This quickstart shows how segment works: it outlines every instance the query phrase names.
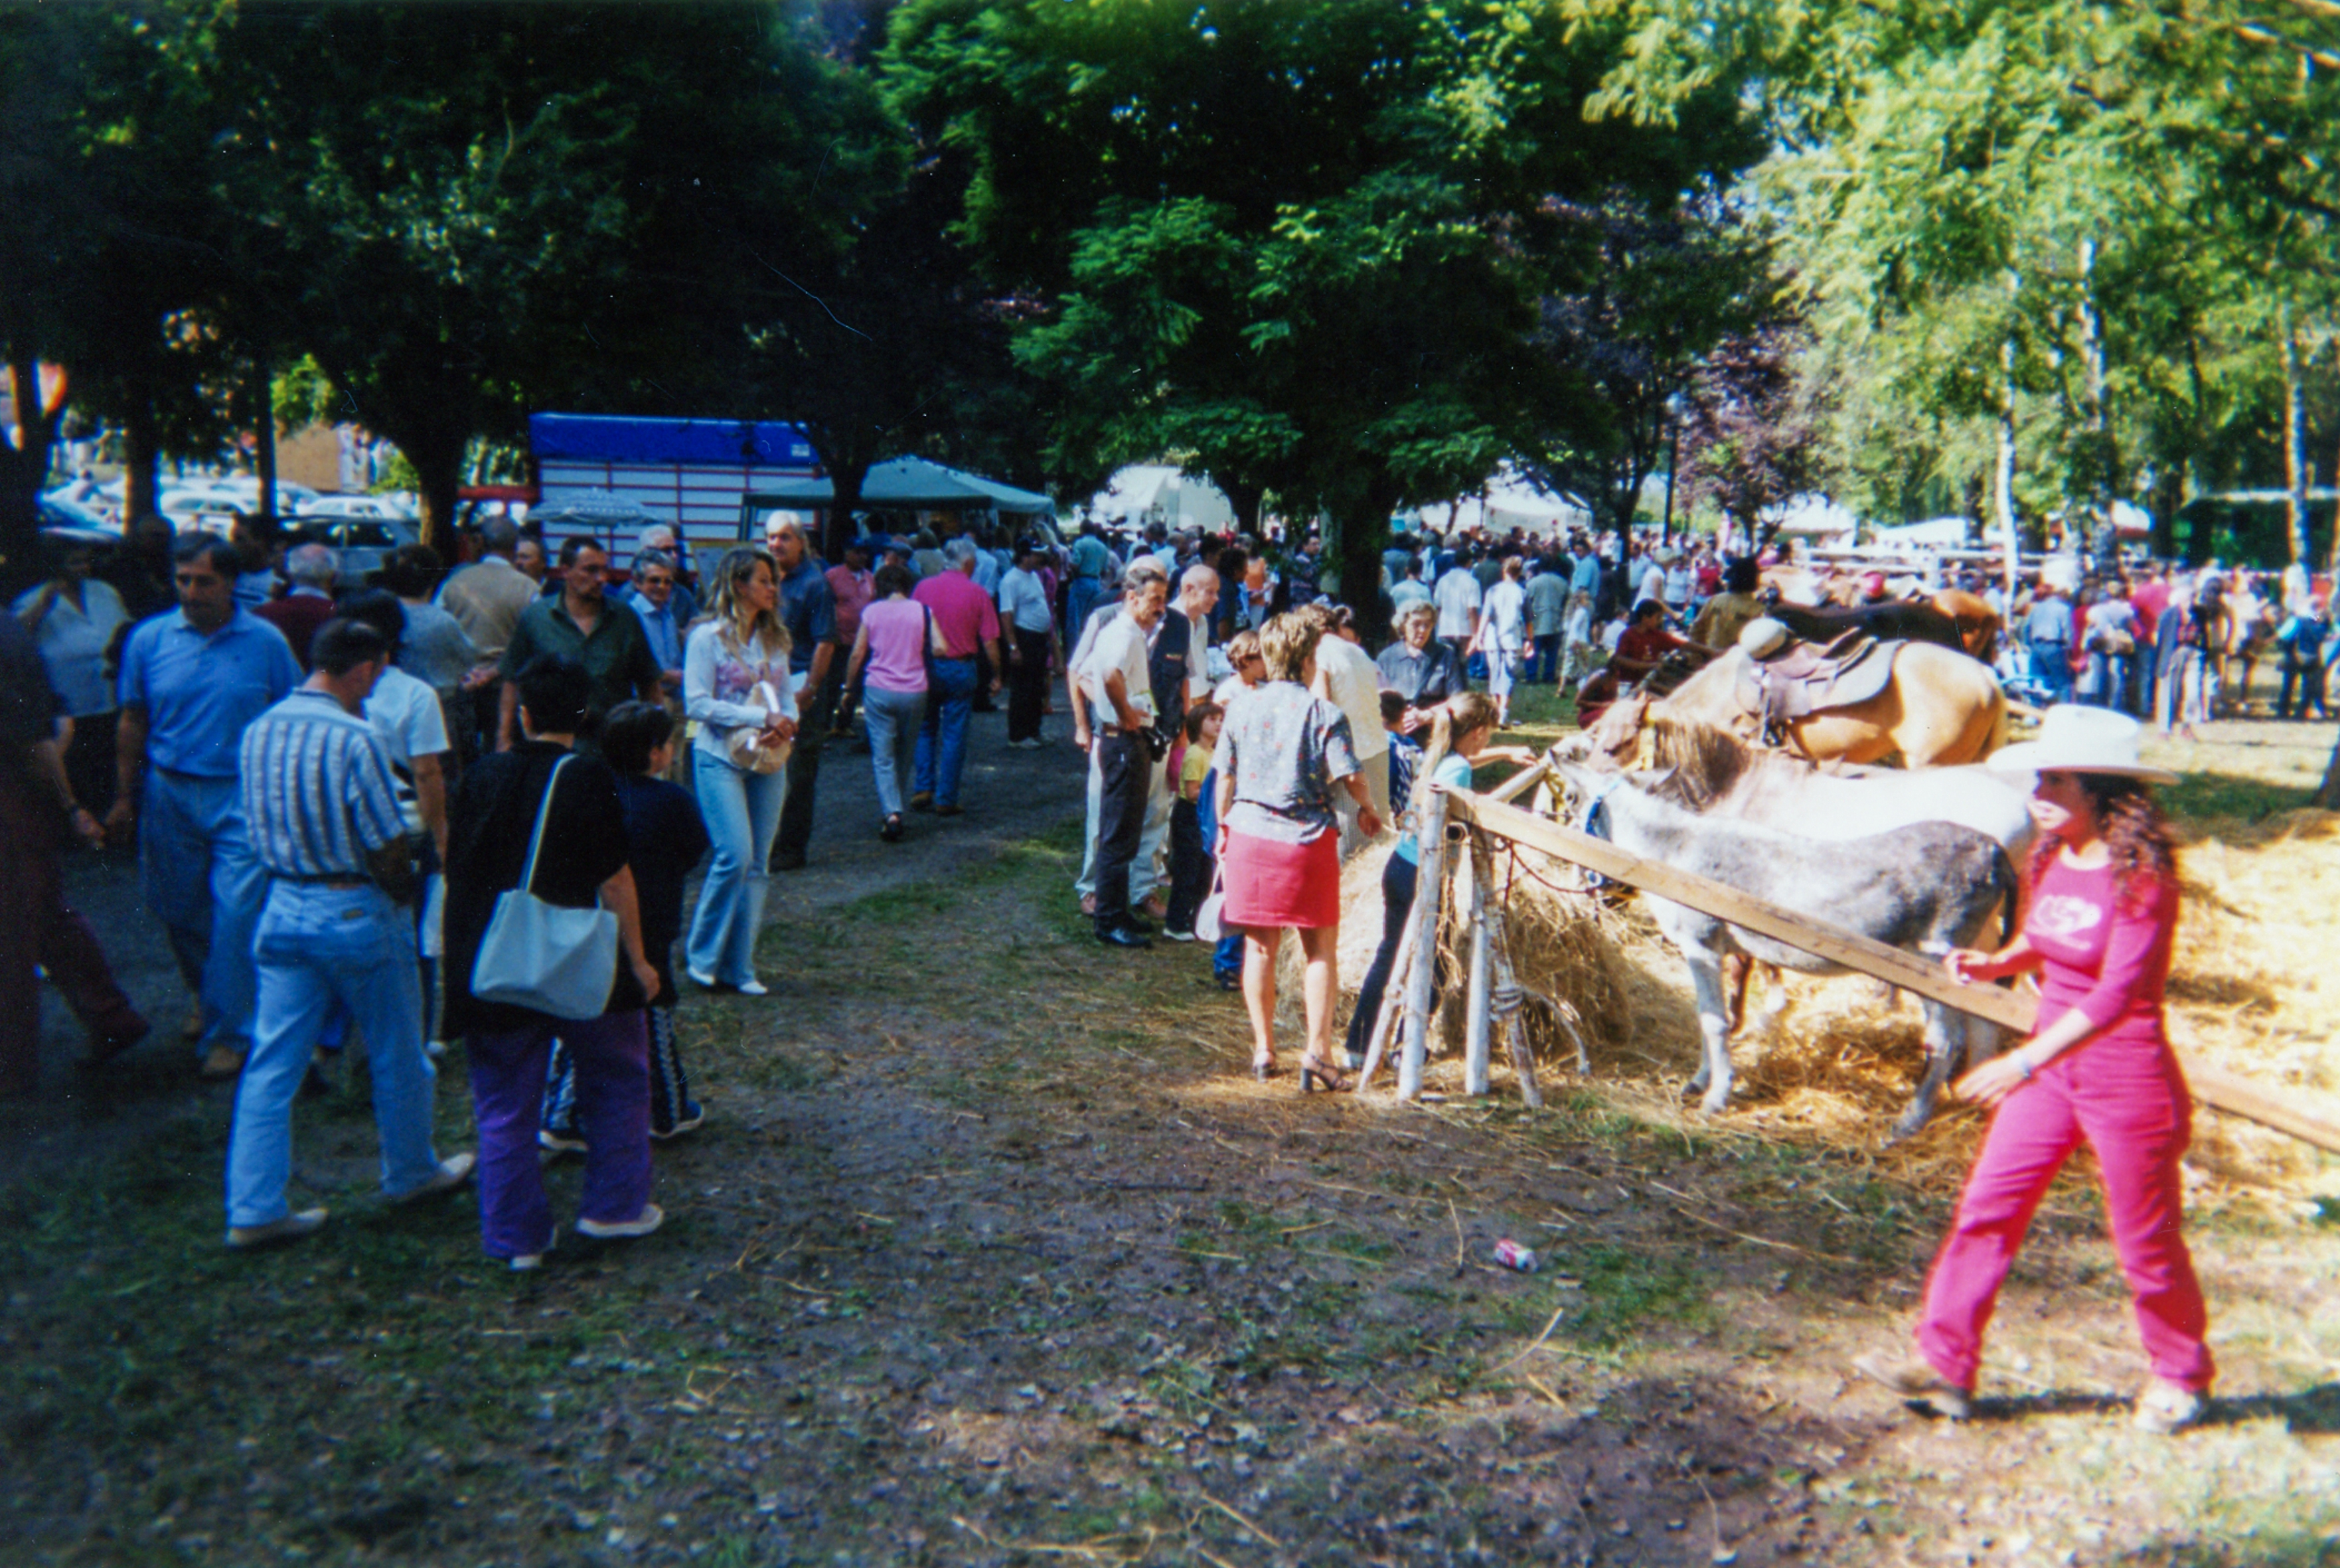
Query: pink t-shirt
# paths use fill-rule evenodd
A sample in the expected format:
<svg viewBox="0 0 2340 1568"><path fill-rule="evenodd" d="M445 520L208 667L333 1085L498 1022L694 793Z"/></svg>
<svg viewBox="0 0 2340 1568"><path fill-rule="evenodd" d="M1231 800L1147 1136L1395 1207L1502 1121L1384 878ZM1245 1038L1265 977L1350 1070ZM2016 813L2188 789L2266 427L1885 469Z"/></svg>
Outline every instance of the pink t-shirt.
<svg viewBox="0 0 2340 1568"><path fill-rule="evenodd" d="M992 599L967 573L949 569L923 580L913 592L916 601L931 609L941 632L946 658L974 659L983 640L996 640L1000 635L999 620Z"/></svg>
<svg viewBox="0 0 2340 1568"><path fill-rule="evenodd" d="M904 598L872 601L862 610L860 623L869 643L863 678L867 688L892 692L924 692L927 686L922 642L926 633L927 611L923 606Z"/></svg>
<svg viewBox="0 0 2340 1568"><path fill-rule="evenodd" d="M2067 1011L2078 1010L2101 1031L2086 1047L2112 1039L2135 1045L2159 1045L2163 1039L2162 1008L2176 922L2177 898L2175 888L2157 884L2139 898L2122 899L2114 867L2078 870L2066 864L2060 852L2050 860L2034 889L2023 932L2042 960L2038 1027L2044 1028Z"/></svg>

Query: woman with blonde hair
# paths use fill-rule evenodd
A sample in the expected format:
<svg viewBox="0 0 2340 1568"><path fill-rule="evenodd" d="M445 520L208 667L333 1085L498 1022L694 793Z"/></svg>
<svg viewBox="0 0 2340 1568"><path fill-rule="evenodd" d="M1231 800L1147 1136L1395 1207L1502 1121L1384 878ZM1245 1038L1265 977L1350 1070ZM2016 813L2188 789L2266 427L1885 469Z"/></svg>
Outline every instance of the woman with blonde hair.
<svg viewBox="0 0 2340 1568"><path fill-rule="evenodd" d="M713 851L686 943L686 968L691 980L704 987L726 987L753 997L767 993L753 969L753 948L768 885L768 859L787 795L787 772L768 761L796 735L798 709L789 666L790 638L778 614L778 575L774 558L764 549L744 546L727 551L714 572L709 607L686 638L683 681L686 714L699 725L693 749L695 790Z"/></svg>
<svg viewBox="0 0 2340 1568"><path fill-rule="evenodd" d="M1345 788L1357 804L1359 826L1368 838L1379 834L1381 825L1362 776L1347 719L1337 706L1310 691L1321 628L1311 617L1288 612L1270 619L1258 636L1266 679L1229 709L1215 758L1220 776L1216 799L1219 863L1223 868L1223 922L1244 930L1243 986L1254 1035L1253 1075L1263 1081L1274 1067L1275 954L1285 927L1297 932L1304 957L1307 1046L1301 1063L1301 1089L1346 1087L1331 1057L1331 1020L1341 899L1334 788Z"/></svg>
<svg viewBox="0 0 2340 1568"><path fill-rule="evenodd" d="M1378 1018L1394 958L1415 899L1419 860L1418 825L1433 787L1470 789L1475 766L1499 760L1532 763L1534 754L1526 748L1490 748L1500 718L1495 701L1489 696L1465 691L1425 710L1429 735L1400 824L1403 833L1384 867L1382 881L1384 912L1383 938L1361 985L1346 1039L1347 1067L1353 1071L1362 1067L1372 1030ZM1438 986L1433 980L1433 1008Z"/></svg>

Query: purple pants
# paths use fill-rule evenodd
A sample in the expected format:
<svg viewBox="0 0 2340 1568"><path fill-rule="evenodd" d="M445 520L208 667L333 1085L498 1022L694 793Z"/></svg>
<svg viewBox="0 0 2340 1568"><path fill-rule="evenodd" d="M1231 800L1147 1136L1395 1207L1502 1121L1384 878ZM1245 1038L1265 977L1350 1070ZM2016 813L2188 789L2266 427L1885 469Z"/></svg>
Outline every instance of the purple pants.
<svg viewBox="0 0 2340 1568"><path fill-rule="evenodd" d="M588 1144L580 1217L610 1224L640 1217L651 1192L648 1034L644 1012L632 1009L580 1022L550 1019L515 1032L473 1034L466 1042L480 1144L478 1172L484 1252L496 1259L540 1253L550 1245L554 1227L542 1179L538 1141L543 1089L552 1041L560 1038L575 1061L576 1126Z"/></svg>
<svg viewBox="0 0 2340 1568"><path fill-rule="evenodd" d="M2215 1367L2205 1342L2206 1309L2183 1234L2179 1164L2190 1134L2190 1098L2174 1061L2160 1042L2106 1037L2067 1052L2000 1103L1933 1269L1917 1341L1923 1357L1945 1378L1962 1387L1973 1387L1984 1335L2005 1275L2051 1181L2083 1140L2095 1150L2111 1235L2134 1299L2140 1336L2156 1376L2197 1393L2211 1385Z"/></svg>

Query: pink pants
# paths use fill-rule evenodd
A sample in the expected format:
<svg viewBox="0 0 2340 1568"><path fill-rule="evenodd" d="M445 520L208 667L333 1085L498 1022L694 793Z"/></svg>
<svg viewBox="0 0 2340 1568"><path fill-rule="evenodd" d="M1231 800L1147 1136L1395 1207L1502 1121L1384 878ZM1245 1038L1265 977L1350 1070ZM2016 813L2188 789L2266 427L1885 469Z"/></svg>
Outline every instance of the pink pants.
<svg viewBox="0 0 2340 1568"><path fill-rule="evenodd" d="M2142 1341L2156 1376L2196 1393L2209 1387L2215 1370L2204 1340L2206 1313L2183 1235L2179 1163L2190 1133L2190 1097L2167 1048L2158 1041L2103 1038L2067 1053L2000 1103L1932 1272L1916 1342L1924 1357L1945 1379L1969 1390L1975 1382L1982 1340L2005 1275L2050 1182L2083 1138L2096 1153L2111 1234L2133 1297Z"/></svg>

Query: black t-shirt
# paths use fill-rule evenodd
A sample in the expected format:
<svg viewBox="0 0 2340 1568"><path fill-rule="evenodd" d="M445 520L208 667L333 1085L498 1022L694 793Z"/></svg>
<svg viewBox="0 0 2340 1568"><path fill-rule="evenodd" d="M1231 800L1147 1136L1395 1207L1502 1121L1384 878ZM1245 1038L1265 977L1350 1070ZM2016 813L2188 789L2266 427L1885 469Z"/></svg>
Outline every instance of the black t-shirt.
<svg viewBox="0 0 2340 1568"><path fill-rule="evenodd" d="M659 1004L671 1006L676 993L669 962L672 946L682 933L685 881L710 844L698 807L689 791L661 779L627 775L617 779L637 892L646 954L661 977Z"/></svg>
<svg viewBox="0 0 2340 1568"><path fill-rule="evenodd" d="M443 935L445 957L445 1028L454 1034L510 1032L544 1023L548 1016L521 1007L480 1001L471 994L471 978L480 944L500 895L520 886L533 836L536 813L556 765L571 753L550 742L525 741L506 753L491 754L465 769L450 809ZM572 908L593 907L602 884L630 863L630 844L618 778L600 759L580 755L564 769L551 807L532 888L548 903ZM608 1013L640 1009L646 1001L621 951Z"/></svg>

